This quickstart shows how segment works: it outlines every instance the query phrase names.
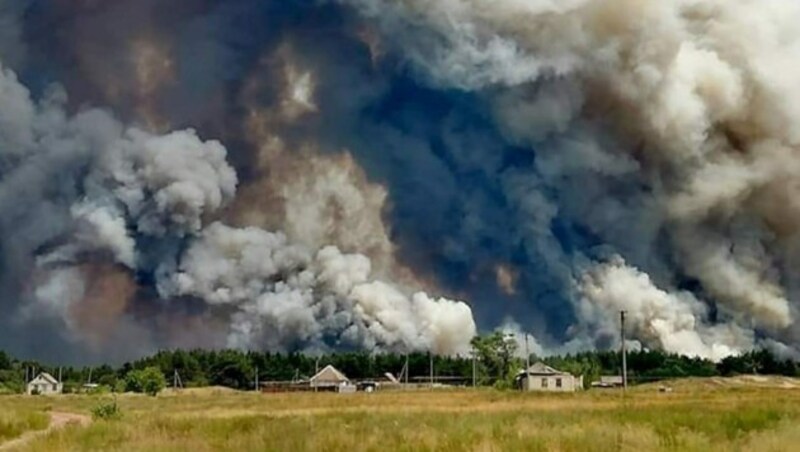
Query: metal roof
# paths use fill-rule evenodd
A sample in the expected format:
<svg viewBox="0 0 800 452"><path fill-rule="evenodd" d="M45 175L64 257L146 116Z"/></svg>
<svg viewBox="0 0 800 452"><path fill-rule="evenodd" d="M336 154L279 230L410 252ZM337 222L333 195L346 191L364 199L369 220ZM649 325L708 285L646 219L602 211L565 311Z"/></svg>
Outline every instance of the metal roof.
<svg viewBox="0 0 800 452"><path fill-rule="evenodd" d="M341 372L337 369L331 365L327 365L327 366L318 372L318 373L309 379L312 384L319 380L326 381L330 381L349 382L349 379Z"/></svg>
<svg viewBox="0 0 800 452"><path fill-rule="evenodd" d="M529 367L527 370L520 371L519 374L522 375L526 374L531 375L570 375L569 373L560 371L548 366L542 362L537 362Z"/></svg>
<svg viewBox="0 0 800 452"><path fill-rule="evenodd" d="M32 380L28 383L37 383L43 381L49 384L58 384L59 382L53 376L46 372L41 372Z"/></svg>

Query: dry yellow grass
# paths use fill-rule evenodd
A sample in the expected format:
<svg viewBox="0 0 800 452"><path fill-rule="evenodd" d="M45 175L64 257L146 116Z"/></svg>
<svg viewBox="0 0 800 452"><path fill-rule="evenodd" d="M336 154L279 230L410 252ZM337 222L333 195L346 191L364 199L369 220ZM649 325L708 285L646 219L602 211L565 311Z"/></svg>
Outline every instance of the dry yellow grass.
<svg viewBox="0 0 800 452"><path fill-rule="evenodd" d="M285 394L239 393L216 389L194 390L152 398L128 395L118 397L124 416L120 421L99 421L88 427L70 427L29 443L30 450L154 450L187 451L238 450L313 451L390 450L455 450L484 451L509 450L577 451L634 450L751 450L794 451L800 442L800 386L794 380L736 380L716 379L673 382L671 393L660 393L655 385L635 388L624 399L619 392L592 391L578 394L549 395L473 390L422 392L391 392L347 395L303 393ZM0 412L57 410L87 413L99 400L93 397L67 396L51 398L0 397Z"/></svg>
<svg viewBox="0 0 800 452"><path fill-rule="evenodd" d="M14 407L14 409L4 409L0 401L0 445L6 441L19 436L27 431L44 429L47 425L48 416L40 411L35 409L22 407Z"/></svg>

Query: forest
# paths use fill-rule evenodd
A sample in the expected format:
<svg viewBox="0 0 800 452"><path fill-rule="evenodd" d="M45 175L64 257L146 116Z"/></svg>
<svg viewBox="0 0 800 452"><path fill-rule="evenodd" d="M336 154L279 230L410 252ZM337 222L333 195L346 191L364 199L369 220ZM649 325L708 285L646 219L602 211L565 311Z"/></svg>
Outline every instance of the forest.
<svg viewBox="0 0 800 452"><path fill-rule="evenodd" d="M353 380L379 379L387 372L399 377L407 361L410 381L429 382L432 361L434 380L472 385L473 365L477 384L502 388L511 387L514 375L524 367L524 358L520 358L515 346L495 333L474 339L475 359L471 356L432 356L423 352L414 352L407 355L394 353L340 352L319 355L230 350L166 350L116 367L108 364L81 367L63 366L15 358L0 350L0 393L22 393L26 379L43 370L61 378L66 392L78 392L87 384L99 391L116 391L137 390L136 380L142 371L157 369L162 374L167 385L175 384L177 375L182 387L222 386L242 390L253 390L257 381L296 381L312 376L316 370L331 364ZM667 353L655 350L634 350L627 353L629 381L633 384L672 378L726 376L749 374L800 376L800 365L796 361L780 359L767 350L761 349L726 358L719 362ZM541 361L557 369L583 376L587 386L601 375L619 375L621 366L620 351L590 351L560 356L539 357L530 355L530 363Z"/></svg>

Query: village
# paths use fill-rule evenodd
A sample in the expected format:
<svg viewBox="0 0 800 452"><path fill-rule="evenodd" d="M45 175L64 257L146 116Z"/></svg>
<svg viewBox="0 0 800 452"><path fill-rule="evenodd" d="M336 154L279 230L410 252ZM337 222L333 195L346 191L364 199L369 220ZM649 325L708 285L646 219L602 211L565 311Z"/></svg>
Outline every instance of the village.
<svg viewBox="0 0 800 452"><path fill-rule="evenodd" d="M404 390L459 387L464 387L472 385L462 377L454 376L419 377L408 378L404 369L398 377L388 372L379 378L352 380L332 365L327 365L309 378L286 381L255 381L258 391L266 393L295 392L333 392L345 394L359 391L369 393L379 390ZM521 391L562 392L574 392L584 389L583 375L577 376L553 368L540 361L516 374L514 378L514 388ZM63 393L64 385L60 380L47 372L40 372L27 382L25 391L26 395L54 395ZM614 388L623 387L624 381L623 376L601 376L599 381L591 382L591 388ZM93 383L85 383L78 392L91 393L99 391L100 385ZM173 389L181 389L180 378L176 372Z"/></svg>
<svg viewBox="0 0 800 452"><path fill-rule="evenodd" d="M0 351L0 450L109 450L120 444L150 450L184 450L193 440L215 445L212 450L327 450L334 443L351 450L402 449L409 437L458 450L473 450L473 441L491 441L503 450L526 450L536 444L561 444L574 440L582 446L575 450L609 450L617 441L644 445L642 450L661 450L664 438L682 443L701 440L705 450L737 448L744 442L761 441L759 434L776 435L778 445L791 444L800 415L800 382L797 362L779 358L764 349L713 361L650 350L611 350L545 357L517 353L515 342L500 334L490 334L473 340L476 352L468 356L438 356L424 351L405 354L350 352L315 355L248 352L232 350L163 351L120 366L59 367L15 359ZM611 431L613 436L585 437L595 431ZM792 427L768 422L772 419L785 419ZM467 425L473 436L464 438L461 425ZM577 434L568 426L588 425ZM664 423L670 430L657 434ZM418 439L422 428L425 440Z"/></svg>
<svg viewBox="0 0 800 452"><path fill-rule="evenodd" d="M90 368L84 375L70 368L28 368L28 380L21 392L0 394L0 450L191 450L332 450L403 450L412 441L430 450L474 450L474 444L490 442L500 450L529 450L544 445L559 451L564 444L576 444L567 450L612 450L616 444L634 445L642 450L676 450L668 444L678 444L678 450L745 450L790 451L800 418L800 379L787 375L793 368L765 353L757 351L712 367L691 359L654 352L633 351L630 356L631 380L626 390L624 374L566 371L575 365L576 356L537 359L502 380L488 378L486 363L476 363L474 377L454 369L472 369L473 360L432 359L423 354L396 357L373 356L371 360L343 354L299 360L299 356L253 359L263 367L253 368L237 383L238 368L230 366L236 353L215 354L195 351L188 355L205 362L209 369L201 376L188 365L184 351L161 354L117 369L117 386L103 367ZM664 377L668 373L685 372L695 373L696 377ZM183 364L184 372L168 368L167 362ZM600 363L614 353L590 355ZM20 374L19 362L13 361L11 374ZM283 371L275 371L281 362L291 364ZM398 372L383 371L389 367L400 364ZM0 378L9 378L9 370L0 370ZM589 354L576 359L591 362ZM155 366L161 360L165 370ZM760 448L763 443L777 447Z"/></svg>
<svg viewBox="0 0 800 452"><path fill-rule="evenodd" d="M553 393L567 393L590 390L626 389L630 386L679 378L748 375L780 375L790 377L800 376L798 363L789 359L780 359L767 350L758 350L716 362L653 350L626 350L589 351L576 354L541 358L519 349L527 349L524 340L498 331L473 338L470 356L439 356L426 352L373 354L364 352L343 352L326 355L283 354L220 350L164 351L115 368L108 365L77 367L48 366L33 362L14 359L0 352L0 393L24 393L28 395L135 393L157 394L164 389L177 391L188 388L215 387L267 393L332 392L341 394L465 388L491 388L507 391ZM667 383L657 387L661 391L671 391Z"/></svg>

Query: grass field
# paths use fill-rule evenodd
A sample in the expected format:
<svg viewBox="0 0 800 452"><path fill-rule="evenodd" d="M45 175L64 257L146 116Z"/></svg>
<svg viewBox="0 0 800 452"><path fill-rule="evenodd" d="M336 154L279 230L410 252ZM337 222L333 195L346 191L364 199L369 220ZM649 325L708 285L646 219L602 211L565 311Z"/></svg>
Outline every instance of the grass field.
<svg viewBox="0 0 800 452"><path fill-rule="evenodd" d="M26 431L44 429L48 423L48 416L39 410L22 406L15 406L8 410L0 398L0 444L8 440L19 436Z"/></svg>
<svg viewBox="0 0 800 452"><path fill-rule="evenodd" d="M486 390L391 392L347 395L325 394L269 394L239 393L219 389L188 390L178 394L163 394L156 398L128 395L118 397L124 417L113 421L96 421L88 427L71 426L31 440L23 448L29 450L121 450L148 451L265 450L284 451L419 450L472 451L515 450L563 450L586 451L628 450L728 450L789 451L800 448L800 382L784 379L736 380L710 379L672 382L673 392L661 393L656 386L636 387L623 398L619 392L592 391L565 395L524 394ZM19 413L24 425L8 431L42 428L41 417L49 410L88 414L103 398L87 396L38 397L0 396L0 426Z"/></svg>

